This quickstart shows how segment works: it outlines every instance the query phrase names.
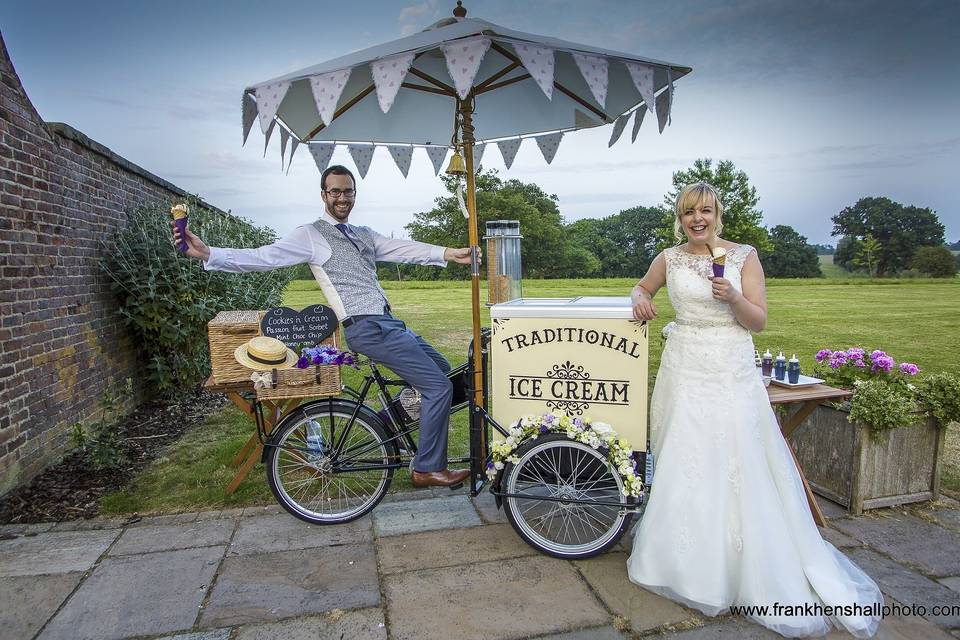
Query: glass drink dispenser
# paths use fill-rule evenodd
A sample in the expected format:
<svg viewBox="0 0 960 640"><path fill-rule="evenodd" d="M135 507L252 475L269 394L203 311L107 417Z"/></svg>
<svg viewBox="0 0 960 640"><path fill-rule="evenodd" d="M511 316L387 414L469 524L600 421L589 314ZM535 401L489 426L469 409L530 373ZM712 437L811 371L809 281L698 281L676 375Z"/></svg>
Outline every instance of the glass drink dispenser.
<svg viewBox="0 0 960 640"><path fill-rule="evenodd" d="M521 258L519 221L499 220L486 222L486 234L484 238L487 242L485 255L488 269L488 306L521 298Z"/></svg>

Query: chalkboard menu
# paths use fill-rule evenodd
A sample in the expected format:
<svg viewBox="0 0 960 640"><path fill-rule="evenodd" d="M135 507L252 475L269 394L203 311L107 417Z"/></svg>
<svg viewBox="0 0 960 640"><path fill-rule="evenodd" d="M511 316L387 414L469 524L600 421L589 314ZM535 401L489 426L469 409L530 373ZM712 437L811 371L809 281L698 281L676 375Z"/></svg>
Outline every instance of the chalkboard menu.
<svg viewBox="0 0 960 640"><path fill-rule="evenodd" d="M314 305L299 311L286 307L281 307L268 310L261 322L261 331L262 335L279 339L290 348L295 349L300 345L315 346L331 335L336 329L338 325L336 316L332 308L323 305Z"/></svg>

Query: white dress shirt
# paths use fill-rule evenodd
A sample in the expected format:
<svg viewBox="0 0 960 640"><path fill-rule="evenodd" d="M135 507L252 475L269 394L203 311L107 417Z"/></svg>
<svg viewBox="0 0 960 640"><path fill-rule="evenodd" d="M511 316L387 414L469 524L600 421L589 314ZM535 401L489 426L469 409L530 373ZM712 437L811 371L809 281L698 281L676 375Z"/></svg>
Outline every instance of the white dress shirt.
<svg viewBox="0 0 960 640"><path fill-rule="evenodd" d="M210 256L204 263L204 269L237 273L255 271L265 271L305 263L321 267L331 256L332 252L328 242L312 224L298 226L289 235L271 244L257 248L241 249L210 247ZM370 232L374 240L375 256L376 261L443 266L447 264L443 258L445 247L411 240L397 239L384 236L371 229ZM333 225L339 223L327 214L321 218Z"/></svg>

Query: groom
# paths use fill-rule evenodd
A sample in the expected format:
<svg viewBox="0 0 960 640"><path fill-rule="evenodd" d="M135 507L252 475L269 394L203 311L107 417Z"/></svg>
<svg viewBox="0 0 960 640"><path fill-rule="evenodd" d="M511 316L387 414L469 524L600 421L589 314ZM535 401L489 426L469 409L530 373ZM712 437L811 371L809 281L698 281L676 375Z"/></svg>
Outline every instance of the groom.
<svg viewBox="0 0 960 640"><path fill-rule="evenodd" d="M377 280L376 263L380 261L444 266L449 260L463 265L471 262L469 248L447 248L414 241L388 238L367 227L349 225L348 220L356 201L356 186L352 173L345 167L335 164L324 171L321 178L321 195L326 215L312 224L298 227L288 236L272 244L255 249L236 249L209 247L188 229L184 232L188 249L185 255L203 260L205 269L233 272L262 271L303 263L309 265L327 300L337 315L350 348L393 370L422 395L418 450L412 466L413 487L458 486L469 476L470 470L447 470L447 446L449 415L452 397L452 385L446 374L451 366L438 351L391 313L387 296ZM180 241L180 234L174 226L174 239Z"/></svg>

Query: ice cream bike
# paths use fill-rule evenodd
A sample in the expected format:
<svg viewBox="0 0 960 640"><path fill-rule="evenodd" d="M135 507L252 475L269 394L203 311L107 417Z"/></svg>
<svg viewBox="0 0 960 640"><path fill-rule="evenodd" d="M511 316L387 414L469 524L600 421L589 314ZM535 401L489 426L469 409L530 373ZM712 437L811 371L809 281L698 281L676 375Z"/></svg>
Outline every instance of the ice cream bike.
<svg viewBox="0 0 960 640"><path fill-rule="evenodd" d="M564 299L507 298L520 292L519 234L509 234L516 223L488 223L488 286L492 328L483 330L480 351L485 404L474 403L473 342L468 349L467 361L448 373L454 389L452 412L469 411L469 455L448 462L471 467L469 493L491 492L519 536L541 552L561 558L587 558L608 549L620 539L639 510L654 467L647 445L647 324L633 320L629 298L582 296ZM339 524L361 517L374 508L386 494L396 471L408 467L417 449L418 405L415 394L403 380L390 378L375 363L363 361L363 381L357 388L344 386L338 395L309 401L288 412L274 429L267 430L262 402L283 390L283 370L267 374L255 407L268 483L277 501L292 515L315 524ZM324 317L327 329L335 329L336 320L318 308L313 318ZM262 320L269 333L270 314Z"/></svg>

